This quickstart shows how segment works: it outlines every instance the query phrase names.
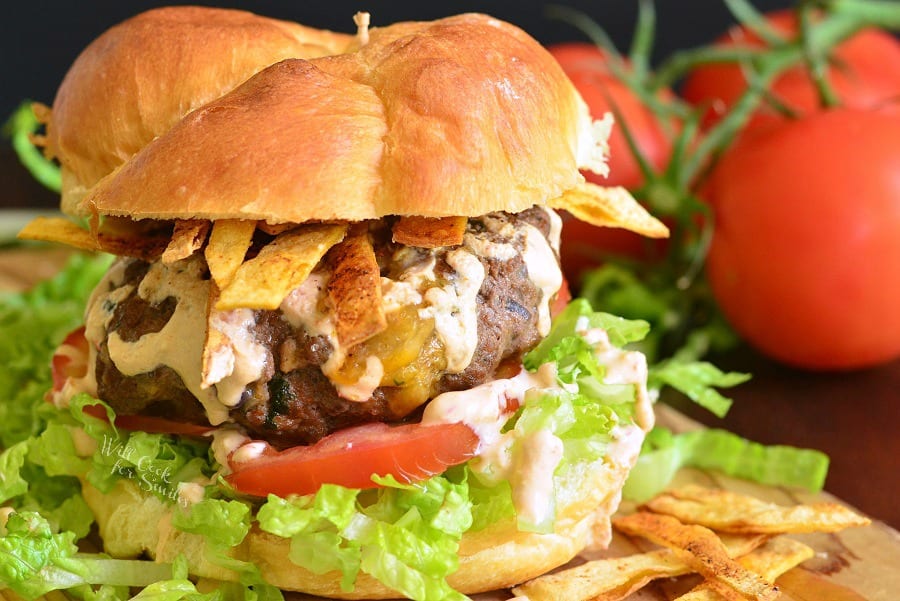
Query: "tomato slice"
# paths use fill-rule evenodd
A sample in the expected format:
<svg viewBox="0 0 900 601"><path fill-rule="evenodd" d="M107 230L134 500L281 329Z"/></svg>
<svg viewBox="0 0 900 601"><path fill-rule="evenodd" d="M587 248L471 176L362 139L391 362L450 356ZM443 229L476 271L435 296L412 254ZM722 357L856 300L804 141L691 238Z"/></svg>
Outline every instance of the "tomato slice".
<svg viewBox="0 0 900 601"><path fill-rule="evenodd" d="M83 377L87 372L87 359L89 351L88 342L85 336L85 327L83 326L69 333L54 353L51 360L51 371L53 390L57 392L61 391L68 379Z"/></svg>
<svg viewBox="0 0 900 601"><path fill-rule="evenodd" d="M214 430L213 426L208 426L176 421L158 417L135 415L117 415L115 419L115 426L125 430L164 434L174 434L200 436ZM84 407L84 413L105 421L108 417L101 405L90 405Z"/></svg>
<svg viewBox="0 0 900 601"><path fill-rule="evenodd" d="M554 317L563 311L568 304L572 299L571 291L568 282L567 278L564 277L560 288L551 304L550 309L551 316Z"/></svg>
<svg viewBox="0 0 900 601"><path fill-rule="evenodd" d="M462 463L474 456L479 439L469 427L461 423L429 425L411 424L392 426L382 423L375 423L341 430L324 438L314 445L295 447L279 452L271 451L248 461L231 463L232 473L225 479L241 493L259 496L273 494L284 496L292 494L302 495L314 493L324 484L330 483L352 488L374 488L378 486L370 479L373 474L394 476L401 483L416 482L445 471L448 467Z"/></svg>

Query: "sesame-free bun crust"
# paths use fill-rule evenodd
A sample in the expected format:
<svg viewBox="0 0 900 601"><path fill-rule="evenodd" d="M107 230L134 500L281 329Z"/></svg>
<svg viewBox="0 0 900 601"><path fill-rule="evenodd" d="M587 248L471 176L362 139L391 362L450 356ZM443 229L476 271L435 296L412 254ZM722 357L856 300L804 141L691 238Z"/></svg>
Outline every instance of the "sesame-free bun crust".
<svg viewBox="0 0 900 601"><path fill-rule="evenodd" d="M63 207L72 213L126 216L136 219L235 218L297 223L313 220L364 220L388 215L473 216L496 210L518 211L551 200L582 181L579 160L596 156L586 106L551 55L521 29L484 15L467 14L431 22L409 22L370 29L367 40L320 32L313 45L273 24L264 35L284 42L269 60L259 51L240 73L218 71L252 47L250 34L219 44L215 27L199 28L166 60L137 76L133 60L123 62L118 52L106 53L90 48L65 82L53 108L54 150L82 188L81 200ZM124 83L139 77L143 85L127 85L116 95L112 86L98 90L95 85L96 71L107 70ZM143 88L157 86L160 77L180 100L140 98ZM145 35L164 47L169 34L167 27ZM182 64L177 77L168 77L166 62ZM79 123L76 115L89 109L96 122ZM141 41L124 42L138 51ZM168 16L175 20L179 10L171 8Z"/></svg>
<svg viewBox="0 0 900 601"><path fill-rule="evenodd" d="M621 487L636 456L636 450L615 462L607 458L575 470L557 490L557 520L554 534L539 534L519 531L512 519L495 524L481 531L464 533L459 550L460 568L447 579L454 589L466 594L504 589L528 580L566 563L588 546L605 547L609 540L609 520L619 503ZM218 580L235 580L236 574L207 561L202 536L177 531L170 523L174 507L143 491L133 481L119 480L113 490L105 494L83 482L83 494L96 517L106 552L115 557L126 558L146 554L158 561L169 562L182 553L189 561L191 572L200 577ZM241 544L232 550L233 557L254 562L267 582L287 591L296 591L323 597L347 599L392 599L400 596L367 574L361 573L352 592L341 591L338 572L318 575L292 564L288 558L291 541L261 531L254 527Z"/></svg>
<svg viewBox="0 0 900 601"><path fill-rule="evenodd" d="M63 179L62 204L66 212L83 213L79 207L82 196L103 177L125 162L156 137L164 134L187 113L225 94L258 71L287 57L308 58L343 52L354 40L353 36L314 29L290 22L261 17L245 11L186 6L158 8L144 12L104 32L80 54L63 80L55 98L47 137L49 154L60 159Z"/></svg>

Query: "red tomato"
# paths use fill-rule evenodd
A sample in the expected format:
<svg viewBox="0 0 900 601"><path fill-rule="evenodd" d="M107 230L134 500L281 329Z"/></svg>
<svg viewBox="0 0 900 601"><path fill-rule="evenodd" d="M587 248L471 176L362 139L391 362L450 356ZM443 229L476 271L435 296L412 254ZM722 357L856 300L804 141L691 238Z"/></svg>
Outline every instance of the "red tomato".
<svg viewBox="0 0 900 601"><path fill-rule="evenodd" d="M568 282L566 278L563 278L562 284L555 298L551 304L550 309L551 316L554 317L563 311L572 298Z"/></svg>
<svg viewBox="0 0 900 601"><path fill-rule="evenodd" d="M301 495L314 493L325 483L339 484L351 488L373 488L372 475L392 475L400 482L408 483L422 480L445 471L448 467L462 463L473 457L478 444L478 436L467 426L460 423L432 425L409 424L397 426L377 423L342 430L326 437L314 445L294 447L280 452L271 451L256 459L231 465L234 472L225 478L235 489L245 494L264 496L271 493L281 496L296 494Z"/></svg>
<svg viewBox="0 0 900 601"><path fill-rule="evenodd" d="M851 369L877 364L900 356L900 130L900 104L876 110L842 108L815 113L795 121L786 121L755 136L742 138L726 152L712 174L707 194L714 207L716 227L707 266L711 287L723 311L740 334L766 354L785 363L812 369Z"/></svg>
<svg viewBox="0 0 900 601"><path fill-rule="evenodd" d="M834 48L828 73L828 80L844 106L859 108L874 107L900 96L900 41L888 33L875 29L865 29ZM706 125L713 125L745 90L747 84L742 67L736 64L717 64L698 68L686 78L682 91L683 97L694 105L709 105L711 109L707 116ZM820 105L818 93L805 67L798 66L783 73L773 84L771 91L782 103L801 114L817 109ZM734 27L716 43L723 45L738 45L763 46L763 42L754 34L741 27ZM792 10L770 12L766 18L773 28L786 34L797 33L796 16ZM764 106L752 121L754 125L770 122L778 114L769 106Z"/></svg>
<svg viewBox="0 0 900 601"><path fill-rule="evenodd" d="M610 136L610 174L607 178L585 171L585 178L600 185L623 186L632 190L639 189L645 180L624 135L625 125L648 162L658 171L663 169L671 156L672 141L656 115L642 104L626 85L618 81L609 70L607 58L602 50L589 43L572 42L548 46L549 50L555 57L589 106L593 118L598 119L615 108L620 117ZM602 263L604 255L614 254L649 260L659 256L659 249L640 235L614 228L599 228L564 216L566 220L563 230L561 259L564 271L573 284L578 285L581 272Z"/></svg>
<svg viewBox="0 0 900 601"><path fill-rule="evenodd" d="M85 328L82 326L68 334L61 345L55 351L51 360L51 371L53 390L59 392L69 378L82 378L87 372L88 343L85 337Z"/></svg>
<svg viewBox="0 0 900 601"><path fill-rule="evenodd" d="M69 333L54 354L51 361L51 367L53 390L59 392L69 378L82 378L87 372L88 342L85 336L85 329L84 325ZM168 420L164 418L133 415L116 415L115 426L128 430L137 430L154 433L200 435L210 431L212 427ZM85 413L99 419L106 420L106 411L99 405L85 406Z"/></svg>
<svg viewBox="0 0 900 601"><path fill-rule="evenodd" d="M667 163L672 151L671 139L655 114L643 105L637 96L624 84L618 81L609 70L606 57L602 50L591 44L572 42L548 47L587 103L593 118L598 119L615 108L621 115L621 123L617 123L609 139L610 151L610 175L605 178L585 171L586 178L601 185L622 186L633 190L641 187L644 178L626 140L623 130L626 126L649 163L658 170L662 169Z"/></svg>

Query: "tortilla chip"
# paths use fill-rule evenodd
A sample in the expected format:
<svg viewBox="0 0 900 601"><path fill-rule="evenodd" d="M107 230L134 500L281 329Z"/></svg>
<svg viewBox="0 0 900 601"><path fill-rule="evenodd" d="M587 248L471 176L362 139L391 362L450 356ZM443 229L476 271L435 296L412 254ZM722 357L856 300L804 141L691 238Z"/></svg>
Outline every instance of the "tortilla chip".
<svg viewBox="0 0 900 601"><path fill-rule="evenodd" d="M236 271L232 280L223 290L214 308L220 311L242 308L264 309L273 310L278 308L286 296L303 282L329 249L343 239L347 229L346 224L336 225L313 225L300 227L282 234L260 250L256 257L243 263Z"/></svg>
<svg viewBox="0 0 900 601"><path fill-rule="evenodd" d="M694 484L662 493L643 506L653 512L670 515L685 523L696 524L722 532L779 534L788 533L833 532L852 527L869 525L872 521L837 503L819 503L786 507L763 501L756 498L725 490L705 488Z"/></svg>
<svg viewBox="0 0 900 601"><path fill-rule="evenodd" d="M327 286L328 296L335 318L335 326L338 339L342 346L351 347L364 341L385 330L387 325L382 299L381 280L380 271L366 226L362 224L352 229L348 236L329 252L327 260L333 271Z"/></svg>
<svg viewBox="0 0 900 601"><path fill-rule="evenodd" d="M100 250L120 256L127 256L150 262L158 260L168 245L172 235L172 222L149 219L136 221L125 217L104 216L104 217L95 216L90 222L91 232L97 241Z"/></svg>
<svg viewBox="0 0 900 601"><path fill-rule="evenodd" d="M739 558L738 562L746 569L758 574L768 581L773 582L781 575L814 555L814 549L798 541L785 537L778 537L772 539L760 548ZM720 601L724 598L709 581L705 581L686 594L679 597L675 601Z"/></svg>
<svg viewBox="0 0 900 601"><path fill-rule="evenodd" d="M27 223L17 235L18 239L59 243L83 250L94 251L100 250L97 242L89 231L68 219L61 217L48 217L40 216Z"/></svg>
<svg viewBox="0 0 900 601"><path fill-rule="evenodd" d="M213 225L205 251L205 257L213 280L220 289L224 289L232 280L237 270L243 262L250 247L257 222L241 220L217 220Z"/></svg>
<svg viewBox="0 0 900 601"><path fill-rule="evenodd" d="M599 227L614 227L629 230L651 238L667 238L670 232L665 225L653 216L623 187L603 187L589 182L585 182L567 191L561 196L549 202L550 208L566 210L577 219Z"/></svg>
<svg viewBox="0 0 900 601"><path fill-rule="evenodd" d="M455 217L432 218L416 216L403 216L392 227L392 237L394 242L410 246L424 248L435 248L460 245L463 241L468 218L460 216Z"/></svg>
<svg viewBox="0 0 900 601"><path fill-rule="evenodd" d="M513 589L514 594L526 596L530 601L612 601L626 598L652 581L661 578L670 578L693 572L693 568L671 550L665 549L634 555L596 560L568 569L539 577ZM731 557L744 555L763 544L768 537L756 536L727 535L722 541Z"/></svg>
<svg viewBox="0 0 900 601"><path fill-rule="evenodd" d="M670 516L641 511L630 515L613 519L613 526L628 534L642 537L670 549L695 571L712 581L711 585L726 599L738 601L748 600L769 601L780 595L778 589L758 575L746 569L730 557L723 543L714 532L702 526L684 524Z"/></svg>
<svg viewBox="0 0 900 601"><path fill-rule="evenodd" d="M170 240L161 257L162 262L168 264L187 258L202 247L210 230L210 222L203 220L177 220Z"/></svg>

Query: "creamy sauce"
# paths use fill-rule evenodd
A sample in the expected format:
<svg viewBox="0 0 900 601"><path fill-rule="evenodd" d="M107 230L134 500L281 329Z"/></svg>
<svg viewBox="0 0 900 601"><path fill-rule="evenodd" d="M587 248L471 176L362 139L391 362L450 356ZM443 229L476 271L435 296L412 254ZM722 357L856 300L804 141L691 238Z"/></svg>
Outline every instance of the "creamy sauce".
<svg viewBox="0 0 900 601"><path fill-rule="evenodd" d="M177 304L174 312L168 322L159 332L146 334L133 342L125 342L116 331L108 336L108 347L111 360L118 370L127 377L150 372L161 366L167 366L177 373L188 390L203 406L211 424L216 426L228 420L228 407L219 401L214 390L204 389L202 381L202 357L206 331L200 324L206 323L206 310L209 293L209 281L202 279L203 262L196 257L168 265L158 262L153 263L138 287L138 296L152 304L159 304L169 297L174 297Z"/></svg>
<svg viewBox="0 0 900 601"><path fill-rule="evenodd" d="M205 487L199 483L189 482L179 482L177 488L178 503L183 507L188 507L204 500L205 496Z"/></svg>
<svg viewBox="0 0 900 601"><path fill-rule="evenodd" d="M434 319L436 333L445 350L447 362L447 372L458 373L466 369L471 362L478 343L478 329L477 296L485 276L485 270L479 259L466 249L457 249L447 253L446 260L449 266L455 270L455 277L445 287L432 287L425 292L424 298L428 306L419 311L419 318L424 319Z"/></svg>
<svg viewBox="0 0 900 601"><path fill-rule="evenodd" d="M236 449L231 457L231 460L236 463L242 463L254 460L262 456L267 450L271 448L269 444L263 441L254 441L245 444Z"/></svg>
<svg viewBox="0 0 900 601"><path fill-rule="evenodd" d="M538 307L538 331L542 337L547 335L551 327L550 301L559 290L562 284L562 274L556 254L542 233L533 226L525 224L525 243L524 258L529 278L542 292L542 297Z"/></svg>
<svg viewBox="0 0 900 601"><path fill-rule="evenodd" d="M501 431L515 408L527 404L530 394L550 394L576 390L574 385L567 385L558 381L555 363L546 363L534 372L523 371L511 378L491 381L468 390L447 392L437 396L425 407L422 424L464 423L473 429L480 441L476 456L468 465L487 484L508 481L511 486L514 505L520 520L527 524L540 525L552 519L554 491L553 477L562 455L562 442L548 430L539 430L524 436L514 429L506 432ZM585 320L579 333L593 346L599 360L606 368L604 383L632 384L635 389L636 424L618 425L612 431L606 459L620 465L632 466L639 453L645 431L652 427L653 417L651 402L646 390L646 361L641 353L619 349L611 345L605 330L588 328Z"/></svg>
<svg viewBox="0 0 900 601"><path fill-rule="evenodd" d="M208 327L221 333L228 342L220 348L220 354L225 357L225 363L230 365L230 369L222 369L215 374L215 378L208 378L201 384L205 387L215 384L218 401L229 407L235 407L240 403L242 394L248 385L260 379L270 358L269 354L265 347L257 342L252 330L256 323L254 312L249 309L238 309L232 311L222 312L214 311L210 317Z"/></svg>
<svg viewBox="0 0 900 601"><path fill-rule="evenodd" d="M654 426L655 416L652 405L653 401L647 389L646 383L648 374L648 368L645 355L639 352L620 349L610 343L607 333L599 328L590 328L586 320L580 320L576 325L576 329L594 349L594 355L605 369L604 384L629 384L634 385L635 393L635 421L644 431L648 431Z"/></svg>
<svg viewBox="0 0 900 601"><path fill-rule="evenodd" d="M547 215L550 223L550 229L547 238L551 246L557 255L559 254L560 248L563 223L562 219L556 211L548 207L544 206L542 208Z"/></svg>
<svg viewBox="0 0 900 601"><path fill-rule="evenodd" d="M212 438L210 445L216 462L227 471L229 463L229 457L238 449L251 441L242 427L230 424L214 430L210 434Z"/></svg>
<svg viewBox="0 0 900 601"><path fill-rule="evenodd" d="M335 327L332 318L325 312L320 309L325 295L330 274L321 270L317 270L310 274L304 282L288 294L281 304L280 309L284 318L295 328L304 328L312 336L325 336L336 341Z"/></svg>

